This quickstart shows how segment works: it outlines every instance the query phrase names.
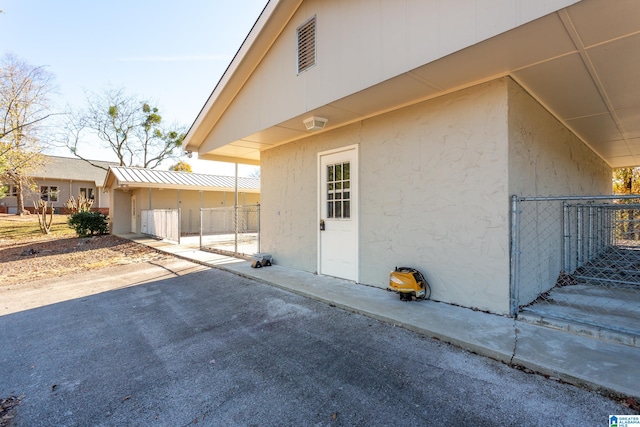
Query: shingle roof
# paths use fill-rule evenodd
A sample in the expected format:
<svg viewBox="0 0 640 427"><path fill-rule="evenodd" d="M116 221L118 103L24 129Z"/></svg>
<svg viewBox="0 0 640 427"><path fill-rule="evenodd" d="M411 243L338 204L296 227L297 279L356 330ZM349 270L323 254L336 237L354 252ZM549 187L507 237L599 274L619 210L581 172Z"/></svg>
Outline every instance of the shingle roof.
<svg viewBox="0 0 640 427"><path fill-rule="evenodd" d="M94 166L86 161L76 158L72 158L53 156L45 156L47 163L32 174L32 178L38 178L81 181L94 181L100 187L103 183L109 167L118 164L113 162L99 161L90 161L94 164L99 166Z"/></svg>
<svg viewBox="0 0 640 427"><path fill-rule="evenodd" d="M105 180L105 187L111 186L111 181L116 180L116 186L142 187L165 188L228 191L233 191L235 188L235 177L184 172L159 170L131 167L111 166ZM260 188L260 180L256 178L252 178L238 177L238 190L245 192L259 192Z"/></svg>

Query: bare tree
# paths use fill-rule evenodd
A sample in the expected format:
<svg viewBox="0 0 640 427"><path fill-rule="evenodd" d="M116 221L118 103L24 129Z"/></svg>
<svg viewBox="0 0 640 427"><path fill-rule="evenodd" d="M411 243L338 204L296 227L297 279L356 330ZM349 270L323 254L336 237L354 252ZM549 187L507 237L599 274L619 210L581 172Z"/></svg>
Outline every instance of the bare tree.
<svg viewBox="0 0 640 427"><path fill-rule="evenodd" d="M121 166L141 166L147 168L154 168L164 161L177 157L185 134L181 129L166 129L163 125L162 119L158 109L132 95L127 95L123 89L109 88L100 93L90 93L87 97L87 104L84 110L71 115L71 119L67 125L66 145L76 157L91 162L86 154L91 147L87 142L93 138L98 139L115 154Z"/></svg>
<svg viewBox="0 0 640 427"><path fill-rule="evenodd" d="M42 66L34 67L19 59L13 55L7 54L0 63L0 178L4 184L14 184L17 188L17 196L18 214L24 214L24 193L31 185L30 174L44 162L44 157L40 154L39 135L43 121L51 116L49 109L50 97L53 91L53 75L45 70Z"/></svg>

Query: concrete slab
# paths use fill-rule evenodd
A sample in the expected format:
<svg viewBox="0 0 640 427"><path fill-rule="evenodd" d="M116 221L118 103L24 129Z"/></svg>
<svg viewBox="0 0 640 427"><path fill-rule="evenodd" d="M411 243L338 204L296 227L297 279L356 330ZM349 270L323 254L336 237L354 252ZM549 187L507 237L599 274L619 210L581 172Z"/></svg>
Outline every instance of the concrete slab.
<svg viewBox="0 0 640 427"><path fill-rule="evenodd" d="M12 426L245 426L253 425L314 426L415 426L434 425L493 426L604 425L610 414L632 414L633 410L600 395L527 373L400 328L234 274L171 257L137 265L135 269L102 270L103 279L112 282L114 289L1 316L2 344L0 348L0 398L11 397L20 402L8 423ZM59 280L75 279L78 284L91 287L82 273ZM408 304L424 310L435 304ZM47 293L56 294L57 286Z"/></svg>
<svg viewBox="0 0 640 427"><path fill-rule="evenodd" d="M578 385L616 395L640 398L640 348L601 340L596 337L580 336L564 331L518 321L512 318L489 314L433 301L403 302L394 294L380 288L362 285L343 280L285 268L277 265L258 269L251 268L249 262L200 251L196 248L183 247L138 236L129 236L132 240L155 248L159 250L269 284L335 306L358 313L450 343L473 352L507 363L516 365Z"/></svg>

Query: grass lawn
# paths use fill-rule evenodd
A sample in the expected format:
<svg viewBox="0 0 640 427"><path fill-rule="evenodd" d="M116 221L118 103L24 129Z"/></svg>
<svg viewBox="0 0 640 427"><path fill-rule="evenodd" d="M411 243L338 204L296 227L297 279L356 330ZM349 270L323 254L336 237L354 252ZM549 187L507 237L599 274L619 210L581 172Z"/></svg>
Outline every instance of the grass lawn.
<svg viewBox="0 0 640 427"><path fill-rule="evenodd" d="M0 217L0 240L20 241L29 240L35 240L61 238L69 238L77 236L75 231L67 225L67 215L53 215L53 220L49 235L43 234L39 226L37 215L29 215L21 217L16 215L1 214Z"/></svg>

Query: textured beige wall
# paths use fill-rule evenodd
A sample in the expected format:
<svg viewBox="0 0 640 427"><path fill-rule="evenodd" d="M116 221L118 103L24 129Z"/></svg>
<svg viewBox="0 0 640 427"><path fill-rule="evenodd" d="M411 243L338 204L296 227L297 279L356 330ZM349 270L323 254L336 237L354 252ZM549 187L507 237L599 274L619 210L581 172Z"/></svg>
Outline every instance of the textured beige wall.
<svg viewBox="0 0 640 427"><path fill-rule="evenodd" d="M521 87L512 80L508 79L509 85L509 139L510 172L509 193L521 196L551 196L611 194L611 184L612 170L610 166L537 102Z"/></svg>
<svg viewBox="0 0 640 427"><path fill-rule="evenodd" d="M611 172L607 165L512 80L504 78L409 107L339 129L262 152L262 250L272 253L279 264L312 272L317 269L317 152L359 143L360 167L360 281L386 288L389 273L395 266L408 265L420 269L431 283L433 299L505 314L509 309L509 211L511 194L600 194L608 192ZM552 264L545 274L557 274Z"/></svg>
<svg viewBox="0 0 640 427"><path fill-rule="evenodd" d="M611 195L611 183L612 171L608 164L597 155L536 101L519 85L509 79L509 153L510 159L509 178L509 193L513 195L528 196ZM521 215L519 237L520 252L519 272L517 276L519 303L523 305L535 300L539 295L554 286L561 270L562 250L560 238L563 234L561 201L524 201L519 208Z"/></svg>
<svg viewBox="0 0 640 427"><path fill-rule="evenodd" d="M362 278L364 282L386 287L389 272L395 265L408 264L421 270L431 285L433 299L502 313L508 305L508 217L504 206L507 199L507 90L503 81L497 81L456 93L386 115L384 120L375 120L368 132L361 159L362 188L370 188L370 192L362 194Z"/></svg>
<svg viewBox="0 0 640 427"><path fill-rule="evenodd" d="M109 190L110 208L109 220L111 228L111 232L114 234L123 234L130 233L131 229L131 196L135 194L137 197L138 210L146 208L146 205L141 205L145 201L141 201L141 191L137 190L123 191L119 189L113 189ZM140 231L140 222L138 214L137 225L137 230Z"/></svg>
<svg viewBox="0 0 640 427"><path fill-rule="evenodd" d="M262 249L273 253L277 263L315 272L317 263L317 152L357 143L360 151L360 278L363 283L386 287L389 273L395 266L408 265L420 269L431 283L434 299L500 312L508 310L508 263L507 122L507 87L505 81L498 81L420 104L261 153L263 206Z"/></svg>

